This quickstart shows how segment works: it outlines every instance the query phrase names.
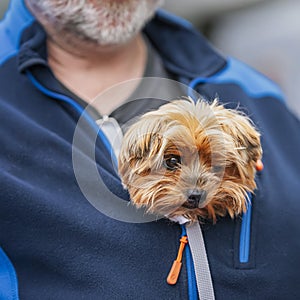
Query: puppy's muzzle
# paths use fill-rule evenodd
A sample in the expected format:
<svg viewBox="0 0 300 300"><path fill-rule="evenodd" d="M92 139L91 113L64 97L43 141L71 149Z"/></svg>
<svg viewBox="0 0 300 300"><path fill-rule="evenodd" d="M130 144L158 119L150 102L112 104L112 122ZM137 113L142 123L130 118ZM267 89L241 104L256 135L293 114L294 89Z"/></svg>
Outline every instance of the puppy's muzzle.
<svg viewBox="0 0 300 300"><path fill-rule="evenodd" d="M193 190L188 190L187 193L187 200L182 206L189 209L193 209L198 208L202 204L205 202L207 194L206 191L202 190L195 189Z"/></svg>

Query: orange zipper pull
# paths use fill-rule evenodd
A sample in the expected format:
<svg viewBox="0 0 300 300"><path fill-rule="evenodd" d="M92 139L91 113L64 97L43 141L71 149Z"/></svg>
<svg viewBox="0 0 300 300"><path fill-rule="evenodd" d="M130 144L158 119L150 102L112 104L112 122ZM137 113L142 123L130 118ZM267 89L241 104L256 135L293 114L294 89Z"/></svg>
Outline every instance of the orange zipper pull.
<svg viewBox="0 0 300 300"><path fill-rule="evenodd" d="M187 236L182 236L180 240L180 246L178 252L177 258L176 259L173 263L172 267L167 278L167 283L171 285L175 285L177 282L181 268L182 264L181 262L182 258L182 255L186 244L188 243Z"/></svg>

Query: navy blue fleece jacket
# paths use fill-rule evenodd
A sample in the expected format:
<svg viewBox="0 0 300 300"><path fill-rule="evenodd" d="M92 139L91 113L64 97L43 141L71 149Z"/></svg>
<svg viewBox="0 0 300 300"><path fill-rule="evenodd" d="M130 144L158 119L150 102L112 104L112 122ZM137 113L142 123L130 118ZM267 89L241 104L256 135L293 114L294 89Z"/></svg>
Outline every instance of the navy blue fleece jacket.
<svg viewBox="0 0 300 300"><path fill-rule="evenodd" d="M176 255L181 231L180 226L167 220L161 220L145 223L128 223L115 220L102 214L87 201L81 191L75 178L72 161L72 141L79 114L74 107L42 92L35 87L29 74L46 89L67 96L47 66L47 55L45 47L45 33L26 10L20 0L15 0L10 12L0 25L0 253L0 299L82 299L188 299L189 293L186 265L190 263L184 259L182 271L176 286L169 286L166 282L166 277ZM199 34L188 23L160 11L145 29L145 33L162 58L165 68L177 79L191 86L208 99L212 99L217 95L221 101L234 107L238 104L246 110L262 133L264 171L257 177L258 190L253 198L251 219L248 225L248 238L241 233L242 218L231 219L227 217L219 220L216 225L206 224L203 230L215 291L216 299L300 299L300 240L300 183L300 123L283 102L278 88L267 79L236 60L223 57ZM128 199L110 162L110 155L100 138L96 144L95 156L98 170L109 189L124 199ZM96 184L83 169L82 177L91 188ZM82 151L81 156L84 165L92 164L93 160ZM92 144L87 129L82 135L87 145ZM241 252L246 246L247 257L242 259ZM110 201L109 196L95 195L103 197L102 201Z"/></svg>

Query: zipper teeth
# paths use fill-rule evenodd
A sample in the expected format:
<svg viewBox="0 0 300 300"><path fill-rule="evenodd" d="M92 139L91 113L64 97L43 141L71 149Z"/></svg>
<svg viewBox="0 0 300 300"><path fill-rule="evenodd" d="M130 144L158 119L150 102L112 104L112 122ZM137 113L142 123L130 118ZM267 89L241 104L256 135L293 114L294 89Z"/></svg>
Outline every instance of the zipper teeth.
<svg viewBox="0 0 300 300"><path fill-rule="evenodd" d="M186 256L186 264L188 283L188 294L189 300L198 300L198 293L197 289L196 278L193 263L190 248L188 243L186 246L185 252ZM183 225L181 225L182 231L182 236L187 235L185 226Z"/></svg>
<svg viewBox="0 0 300 300"><path fill-rule="evenodd" d="M248 205L247 210L243 215L241 227L240 237L239 254L239 259L240 263L247 263L249 262L250 250L250 243L251 227L251 223L252 205L251 207L252 194L248 192L247 196L248 200Z"/></svg>
<svg viewBox="0 0 300 300"><path fill-rule="evenodd" d="M197 300L198 298L198 294L196 282L196 278L193 264L191 254L190 247L188 246L186 250L187 271L188 277L188 284L189 296L189 300Z"/></svg>

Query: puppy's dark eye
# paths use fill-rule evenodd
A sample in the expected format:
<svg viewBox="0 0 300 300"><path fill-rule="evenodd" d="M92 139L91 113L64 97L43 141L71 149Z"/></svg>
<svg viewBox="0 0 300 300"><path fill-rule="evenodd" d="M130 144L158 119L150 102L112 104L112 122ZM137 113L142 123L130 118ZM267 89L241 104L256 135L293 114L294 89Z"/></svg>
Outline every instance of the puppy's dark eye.
<svg viewBox="0 0 300 300"><path fill-rule="evenodd" d="M170 157L165 158L164 162L164 166L169 170L175 170L179 168L180 168L181 160L180 156L175 155Z"/></svg>

